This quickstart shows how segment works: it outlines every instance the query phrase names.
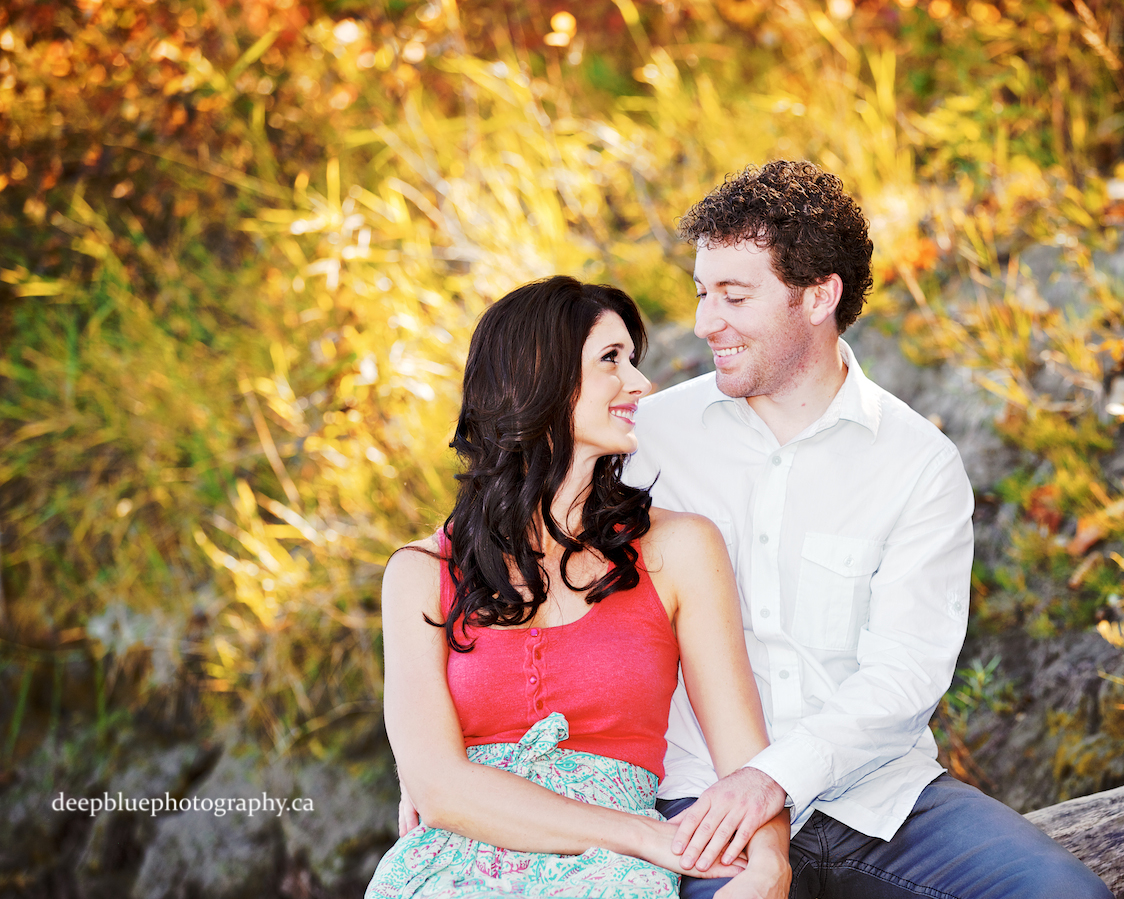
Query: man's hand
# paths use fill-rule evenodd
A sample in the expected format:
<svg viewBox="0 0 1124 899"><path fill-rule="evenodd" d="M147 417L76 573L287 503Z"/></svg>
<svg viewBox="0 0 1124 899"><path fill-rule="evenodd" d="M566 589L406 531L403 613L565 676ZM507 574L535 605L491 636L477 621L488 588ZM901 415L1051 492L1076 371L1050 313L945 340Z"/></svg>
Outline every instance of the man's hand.
<svg viewBox="0 0 1124 899"><path fill-rule="evenodd" d="M784 808L786 793L771 777L754 768L743 768L730 774L707 789L691 807L673 819L678 826L671 850L681 855L683 868L705 871L721 857L723 863L730 863L745 849L758 828L778 815Z"/></svg>

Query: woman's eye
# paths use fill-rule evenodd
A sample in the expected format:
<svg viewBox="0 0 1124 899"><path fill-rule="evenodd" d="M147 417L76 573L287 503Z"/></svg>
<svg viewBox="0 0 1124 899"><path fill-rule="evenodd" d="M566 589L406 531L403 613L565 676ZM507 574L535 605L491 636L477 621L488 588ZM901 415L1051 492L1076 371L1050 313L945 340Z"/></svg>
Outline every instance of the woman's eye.
<svg viewBox="0 0 1124 899"><path fill-rule="evenodd" d="M615 363L618 361L618 353L616 350L612 350L604 355L601 360L604 361Z"/></svg>

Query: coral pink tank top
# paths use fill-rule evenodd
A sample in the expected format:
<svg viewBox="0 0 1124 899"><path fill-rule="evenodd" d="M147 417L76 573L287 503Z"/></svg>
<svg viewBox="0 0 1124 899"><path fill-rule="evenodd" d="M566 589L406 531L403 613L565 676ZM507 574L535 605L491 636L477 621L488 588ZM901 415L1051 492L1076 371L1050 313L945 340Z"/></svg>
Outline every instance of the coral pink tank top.
<svg viewBox="0 0 1124 899"><path fill-rule="evenodd" d="M534 723L557 711L568 720L570 737L559 744L563 748L594 753L639 765L662 778L670 702L677 683L679 654L675 633L641 560L637 563L641 581L633 590L616 592L590 607L581 619L561 626L521 628L467 628L467 639L476 641L473 650L467 653L448 652L447 679L466 745L517 742ZM445 563L441 566L441 612L447 616L454 598L454 588Z"/></svg>

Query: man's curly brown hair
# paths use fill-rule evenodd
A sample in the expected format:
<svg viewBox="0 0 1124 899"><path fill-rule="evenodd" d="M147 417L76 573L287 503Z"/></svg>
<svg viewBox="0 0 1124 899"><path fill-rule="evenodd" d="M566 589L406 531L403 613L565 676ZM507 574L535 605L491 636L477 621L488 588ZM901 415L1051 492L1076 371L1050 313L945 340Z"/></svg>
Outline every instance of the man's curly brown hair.
<svg viewBox="0 0 1124 899"><path fill-rule="evenodd" d="M844 191L842 181L812 163L779 160L760 167L751 165L738 175L728 175L725 182L688 210L678 224L679 237L694 244L727 246L750 240L771 251L773 271L786 286L798 290L822 283L833 274L839 274L844 288L834 316L840 334L858 318L872 283L870 262L873 248L868 232L868 222L853 198Z"/></svg>

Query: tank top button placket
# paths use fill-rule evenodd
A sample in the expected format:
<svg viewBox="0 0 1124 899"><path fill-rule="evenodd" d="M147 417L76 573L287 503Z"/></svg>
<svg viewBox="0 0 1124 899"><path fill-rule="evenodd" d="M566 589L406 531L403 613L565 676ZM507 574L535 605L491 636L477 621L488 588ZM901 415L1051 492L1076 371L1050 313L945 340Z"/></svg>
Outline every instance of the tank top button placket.
<svg viewBox="0 0 1124 899"><path fill-rule="evenodd" d="M542 629L535 627L528 629L528 635L525 642L524 671L526 678L526 690L528 701L528 710L531 721L536 721L546 716L545 705L542 693L542 649L545 635Z"/></svg>

